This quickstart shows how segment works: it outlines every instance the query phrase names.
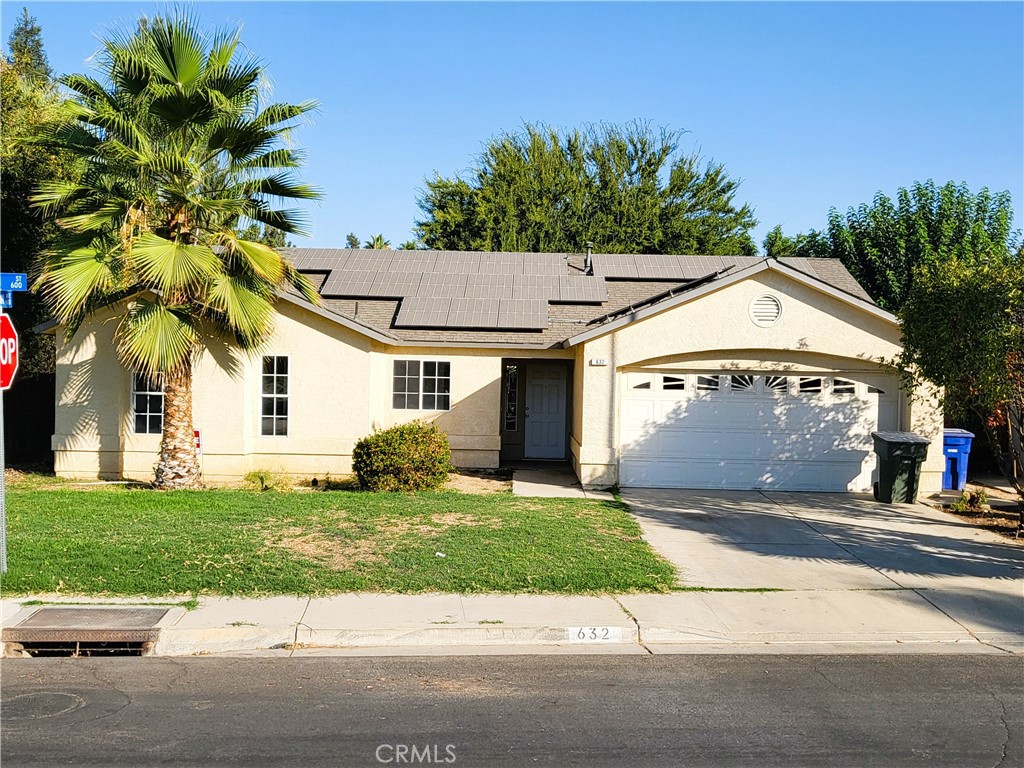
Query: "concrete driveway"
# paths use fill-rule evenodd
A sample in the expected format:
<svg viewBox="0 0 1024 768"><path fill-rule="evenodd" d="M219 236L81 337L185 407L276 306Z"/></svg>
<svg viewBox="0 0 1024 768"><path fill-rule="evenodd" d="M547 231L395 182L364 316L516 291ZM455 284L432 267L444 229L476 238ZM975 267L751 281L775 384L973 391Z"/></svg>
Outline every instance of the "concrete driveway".
<svg viewBox="0 0 1024 768"><path fill-rule="evenodd" d="M925 505L882 505L865 495L771 492L629 489L622 492L650 544L677 567L681 587L715 590L783 590L787 592L736 595L736 605L750 603L771 614L788 603L818 606L823 611L836 610L854 624L876 623L879 630L912 621L1005 639L1016 645L1024 642L1024 549ZM679 607L698 594L682 592ZM702 601L714 613L717 598ZM634 604L642 612L643 600Z"/></svg>

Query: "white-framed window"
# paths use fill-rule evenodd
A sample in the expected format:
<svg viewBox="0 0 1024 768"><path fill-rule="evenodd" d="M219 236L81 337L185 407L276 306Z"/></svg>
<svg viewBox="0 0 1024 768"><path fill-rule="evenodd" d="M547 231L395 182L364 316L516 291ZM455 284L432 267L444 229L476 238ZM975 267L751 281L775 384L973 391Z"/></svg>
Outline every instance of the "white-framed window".
<svg viewBox="0 0 1024 768"><path fill-rule="evenodd" d="M427 360L394 360L393 365L393 407L397 409L432 410L450 410L451 366L449 361Z"/></svg>
<svg viewBox="0 0 1024 768"><path fill-rule="evenodd" d="M289 360L287 356L264 356L262 360L261 391L261 436L286 436L288 432L288 390Z"/></svg>
<svg viewBox="0 0 1024 768"><path fill-rule="evenodd" d="M717 392L720 388L720 378L716 375L697 374L696 379L696 392Z"/></svg>
<svg viewBox="0 0 1024 768"><path fill-rule="evenodd" d="M164 399L162 382L158 379L154 381L142 374L134 374L132 381L132 406L134 429L135 434L162 434Z"/></svg>
<svg viewBox="0 0 1024 768"><path fill-rule="evenodd" d="M819 394L823 392L824 388L824 379L821 377L798 377L798 394Z"/></svg>
<svg viewBox="0 0 1024 768"><path fill-rule="evenodd" d="M833 379L832 386L832 391L834 395L854 395L856 392L856 383L850 380L839 378L838 377Z"/></svg>

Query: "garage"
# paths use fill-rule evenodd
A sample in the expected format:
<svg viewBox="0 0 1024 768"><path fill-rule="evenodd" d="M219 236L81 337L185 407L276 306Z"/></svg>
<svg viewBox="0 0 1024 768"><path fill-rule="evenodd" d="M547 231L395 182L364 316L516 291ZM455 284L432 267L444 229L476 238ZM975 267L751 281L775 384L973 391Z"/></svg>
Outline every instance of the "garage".
<svg viewBox="0 0 1024 768"><path fill-rule="evenodd" d="M805 491L865 491L871 488L875 461L870 434L873 430L898 429L898 383L891 377L870 374L769 371L741 372L648 370L623 372L619 419L620 451L620 484L627 487L665 487L709 489L767 489Z"/></svg>

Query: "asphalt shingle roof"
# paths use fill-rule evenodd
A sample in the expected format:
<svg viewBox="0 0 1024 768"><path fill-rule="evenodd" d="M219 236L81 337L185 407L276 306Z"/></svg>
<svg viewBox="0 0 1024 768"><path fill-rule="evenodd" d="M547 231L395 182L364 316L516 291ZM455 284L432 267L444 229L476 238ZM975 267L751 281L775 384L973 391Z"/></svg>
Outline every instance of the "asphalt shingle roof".
<svg viewBox="0 0 1024 768"><path fill-rule="evenodd" d="M652 298L673 290L677 295L689 283L758 264L759 257L609 254L593 254L593 274L586 274L583 254L293 248L283 250L296 266L319 286L325 309L377 330L398 341L555 347L615 312L651 302ZM869 296L837 259L792 259L780 262L852 296L870 302Z"/></svg>

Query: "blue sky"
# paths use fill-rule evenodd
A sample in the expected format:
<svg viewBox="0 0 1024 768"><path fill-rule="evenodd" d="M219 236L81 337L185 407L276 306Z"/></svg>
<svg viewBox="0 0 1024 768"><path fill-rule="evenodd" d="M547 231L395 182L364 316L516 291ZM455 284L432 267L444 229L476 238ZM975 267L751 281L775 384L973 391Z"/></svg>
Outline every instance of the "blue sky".
<svg viewBox="0 0 1024 768"><path fill-rule="evenodd" d="M842 210L918 180L959 181L1013 193L1016 228L1024 225L1024 6L1020 3L428 3L198 3L191 7L209 25L243 23L243 42L266 61L276 100L320 99L322 108L295 138L309 152L304 178L325 190L325 200L309 207L311 237L296 243L339 247L350 230L365 238L380 231L396 245L410 236L424 177L465 171L488 138L532 120L569 128L589 122L643 120L688 132L682 146L725 164L731 176L743 179L737 198L756 207L758 241L778 222L789 234L823 226L830 205ZM52 67L59 73L85 70L103 32L169 6L151 3L2 2L2 34L5 42L23 4L39 20Z"/></svg>

